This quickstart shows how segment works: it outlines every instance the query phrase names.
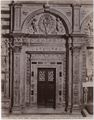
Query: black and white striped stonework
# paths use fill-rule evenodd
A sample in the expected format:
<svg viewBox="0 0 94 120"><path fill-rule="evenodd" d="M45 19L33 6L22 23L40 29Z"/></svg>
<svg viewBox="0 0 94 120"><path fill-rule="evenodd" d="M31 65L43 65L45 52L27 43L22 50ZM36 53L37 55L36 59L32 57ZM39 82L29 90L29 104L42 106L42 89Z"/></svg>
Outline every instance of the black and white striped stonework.
<svg viewBox="0 0 94 120"><path fill-rule="evenodd" d="M4 35L9 33L10 29L10 6L9 8L10 1L2 1L1 4L1 58L2 62L1 67L2 79L2 83L1 81L2 85L2 95L3 97L7 97L8 96L8 92L5 92L6 87L8 87L9 73L9 57L8 48L8 44L9 38L5 38Z"/></svg>
<svg viewBox="0 0 94 120"><path fill-rule="evenodd" d="M10 10L9 3L11 2L7 1L8 2L3 1L5 2L1 2L1 25L2 29L1 33L4 34L9 33L10 25Z"/></svg>

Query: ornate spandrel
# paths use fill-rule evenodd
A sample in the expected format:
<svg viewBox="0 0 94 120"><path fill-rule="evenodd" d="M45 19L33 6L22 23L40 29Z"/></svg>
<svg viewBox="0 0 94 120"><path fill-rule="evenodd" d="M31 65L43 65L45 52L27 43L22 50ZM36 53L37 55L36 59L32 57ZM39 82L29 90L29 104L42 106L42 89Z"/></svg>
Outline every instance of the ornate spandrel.
<svg viewBox="0 0 94 120"><path fill-rule="evenodd" d="M62 34L62 35L66 33L65 26L64 28L63 21L57 16L55 16L49 13L43 13L38 15L37 15L33 17L33 18L29 20L26 26L23 26L22 32L30 34L46 34L44 35L51 34Z"/></svg>
<svg viewBox="0 0 94 120"><path fill-rule="evenodd" d="M88 16L84 21L82 25L81 30L82 32L88 35L93 35L93 16Z"/></svg>

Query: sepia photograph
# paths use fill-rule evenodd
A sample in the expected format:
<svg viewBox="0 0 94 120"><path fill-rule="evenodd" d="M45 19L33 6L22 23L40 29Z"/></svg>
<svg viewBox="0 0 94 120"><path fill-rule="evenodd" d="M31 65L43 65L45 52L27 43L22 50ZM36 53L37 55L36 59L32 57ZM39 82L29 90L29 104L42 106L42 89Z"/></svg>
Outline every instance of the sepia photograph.
<svg viewBox="0 0 94 120"><path fill-rule="evenodd" d="M93 109L94 105L93 101L94 73L94 65L93 67L94 59L93 57L94 53L94 44L93 37L94 33L93 18L94 15L93 10L93 0L1 0L1 49L1 118L6 120L9 119L58 119L93 119Z"/></svg>

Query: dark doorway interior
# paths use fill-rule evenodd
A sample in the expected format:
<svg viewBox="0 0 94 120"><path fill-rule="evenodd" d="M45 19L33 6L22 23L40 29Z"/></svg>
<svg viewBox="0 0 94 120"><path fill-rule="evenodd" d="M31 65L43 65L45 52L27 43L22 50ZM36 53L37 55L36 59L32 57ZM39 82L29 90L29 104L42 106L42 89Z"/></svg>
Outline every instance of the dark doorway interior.
<svg viewBox="0 0 94 120"><path fill-rule="evenodd" d="M56 69L54 68L38 68L38 77L37 92L37 101L38 107L44 107L51 108L55 108L55 104L56 96L55 98L56 94L55 96L56 90Z"/></svg>

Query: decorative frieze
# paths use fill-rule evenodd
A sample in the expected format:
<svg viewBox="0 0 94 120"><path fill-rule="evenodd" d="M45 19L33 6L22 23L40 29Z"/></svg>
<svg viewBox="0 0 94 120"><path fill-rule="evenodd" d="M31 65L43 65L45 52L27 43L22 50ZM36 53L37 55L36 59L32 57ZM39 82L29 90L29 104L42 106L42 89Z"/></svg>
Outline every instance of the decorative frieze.
<svg viewBox="0 0 94 120"><path fill-rule="evenodd" d="M55 45L60 46L64 46L66 42L67 41L63 38L57 38L59 39L55 38L31 38L25 37L27 38L20 38L22 37L18 38L20 37L16 37L15 36L14 41L15 46L23 46L21 45L26 46L39 46L37 45L41 46L39 45L45 46L49 46L47 45L53 46L57 46Z"/></svg>

